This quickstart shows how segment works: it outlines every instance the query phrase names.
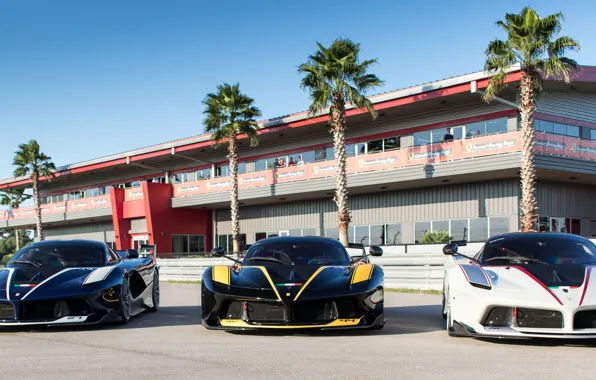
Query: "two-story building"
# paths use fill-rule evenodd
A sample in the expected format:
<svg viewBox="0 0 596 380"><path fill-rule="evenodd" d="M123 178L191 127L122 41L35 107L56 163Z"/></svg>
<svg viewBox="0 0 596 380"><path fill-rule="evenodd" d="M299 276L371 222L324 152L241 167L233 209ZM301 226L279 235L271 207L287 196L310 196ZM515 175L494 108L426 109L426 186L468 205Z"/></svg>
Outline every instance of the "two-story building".
<svg viewBox="0 0 596 380"><path fill-rule="evenodd" d="M506 78L507 86L498 99L487 105L480 96L488 81L488 74L480 72L428 83L370 97L380 115L374 122L367 112L353 109L347 110L348 178L352 222L349 232L351 241L386 245L415 243L427 231L447 230L455 240L484 241L489 235L518 230L520 187L519 172L521 163L518 100L520 71L513 67ZM215 150L206 134L68 165L60 168L52 181L42 183L42 217L46 239L85 237L108 242L120 249L135 247L144 242L157 245L158 252L201 252L221 244L231 251L230 186L225 144ZM247 244L272 235L320 235L338 238L336 206L332 200L335 186L334 150L325 115L311 117L303 112L260 122L260 145L251 148L244 140L240 144L240 176L241 232ZM572 83L545 81L545 93L538 102L536 117L538 196L542 228L595 237L596 229L596 68L585 66ZM0 212L0 223L3 227L34 228L35 220L32 206ZM11 178L0 181L0 189L31 186L28 178ZM52 146L43 148L51 154Z"/></svg>

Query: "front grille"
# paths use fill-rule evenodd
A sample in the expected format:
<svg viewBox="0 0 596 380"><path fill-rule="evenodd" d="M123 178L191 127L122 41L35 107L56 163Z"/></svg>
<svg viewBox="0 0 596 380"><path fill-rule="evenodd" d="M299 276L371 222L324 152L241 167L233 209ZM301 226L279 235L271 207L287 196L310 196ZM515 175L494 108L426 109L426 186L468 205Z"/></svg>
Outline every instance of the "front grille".
<svg viewBox="0 0 596 380"><path fill-rule="evenodd" d="M520 308L516 308L516 321L518 326L524 328L563 328L563 317L561 312L548 310Z"/></svg>
<svg viewBox="0 0 596 380"><path fill-rule="evenodd" d="M284 322L285 320L286 310L285 306L281 304L277 304L261 302L246 302L246 316L249 321L260 322Z"/></svg>
<svg viewBox="0 0 596 380"><path fill-rule="evenodd" d="M513 316L512 317L513 309L509 307L493 307L488 314L483 324L484 326L499 327L504 327L509 326Z"/></svg>
<svg viewBox="0 0 596 380"><path fill-rule="evenodd" d="M298 302L292 306L292 322L302 323L329 322L338 319L352 319L362 317L362 312L353 302L345 300L340 300L336 301L310 301Z"/></svg>
<svg viewBox="0 0 596 380"><path fill-rule="evenodd" d="M14 308L12 304L8 303L0 303L0 320L13 320L14 318Z"/></svg>
<svg viewBox="0 0 596 380"><path fill-rule="evenodd" d="M20 320L49 320L61 318L69 316L80 316L89 315L90 308L86 300L72 299L70 300L48 300L40 301L22 302L20 310Z"/></svg>
<svg viewBox="0 0 596 380"><path fill-rule="evenodd" d="M327 323L337 319L353 319L362 317L363 313L354 302L346 300L327 301L302 301L287 305L279 303L265 302L256 302L232 301L223 309L226 310L225 315L220 317L231 319L244 319L250 322L265 323L285 323L286 321L290 323Z"/></svg>
<svg viewBox="0 0 596 380"><path fill-rule="evenodd" d="M589 329L596 328L596 310L583 310L585 311L580 311L575 314L574 319L574 329Z"/></svg>

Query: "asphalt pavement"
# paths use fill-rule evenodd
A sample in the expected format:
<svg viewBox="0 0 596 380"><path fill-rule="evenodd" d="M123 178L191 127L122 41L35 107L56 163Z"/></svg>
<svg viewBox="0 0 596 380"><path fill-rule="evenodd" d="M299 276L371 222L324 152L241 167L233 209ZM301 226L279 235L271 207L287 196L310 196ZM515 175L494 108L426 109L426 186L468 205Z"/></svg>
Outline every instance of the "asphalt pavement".
<svg viewBox="0 0 596 380"><path fill-rule="evenodd" d="M2 365L1 379L40 379L47 380L124 378L129 379L326 379L446 379L463 380L542 379L584 379L593 377L596 354L596 343L548 341L489 341L447 337L440 311L440 296L417 294L386 293L387 326L379 331L326 332L291 334L286 332L238 333L205 330L200 324L200 289L198 285L163 283L162 288L162 308L157 314L141 314L125 326L45 328L0 332L0 358Z"/></svg>

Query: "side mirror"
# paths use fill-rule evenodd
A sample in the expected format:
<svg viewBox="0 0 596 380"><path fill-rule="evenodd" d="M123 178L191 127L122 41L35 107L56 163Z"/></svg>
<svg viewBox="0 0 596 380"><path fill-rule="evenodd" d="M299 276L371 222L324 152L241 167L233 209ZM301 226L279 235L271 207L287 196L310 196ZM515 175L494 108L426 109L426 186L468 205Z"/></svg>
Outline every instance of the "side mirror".
<svg viewBox="0 0 596 380"><path fill-rule="evenodd" d="M369 253L371 256L375 256L377 257L382 256L383 252L382 248L378 246L371 246L369 249Z"/></svg>
<svg viewBox="0 0 596 380"><path fill-rule="evenodd" d="M444 255L452 255L457 254L458 246L459 245L452 243L450 243L446 245L442 248Z"/></svg>
<svg viewBox="0 0 596 380"><path fill-rule="evenodd" d="M132 249L128 249L127 248L126 253L127 258L134 259L139 258L139 252L136 250Z"/></svg>
<svg viewBox="0 0 596 380"><path fill-rule="evenodd" d="M220 246L221 247L216 247L212 249L211 254L219 256L224 256L225 254L225 248Z"/></svg>

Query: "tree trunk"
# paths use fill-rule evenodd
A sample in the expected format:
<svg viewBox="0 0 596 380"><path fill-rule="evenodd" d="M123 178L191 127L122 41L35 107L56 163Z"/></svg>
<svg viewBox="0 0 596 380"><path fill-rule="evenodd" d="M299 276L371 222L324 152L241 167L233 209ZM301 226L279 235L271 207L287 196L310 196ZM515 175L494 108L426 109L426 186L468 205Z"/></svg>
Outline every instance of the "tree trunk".
<svg viewBox="0 0 596 380"><path fill-rule="evenodd" d="M42 227L42 220L40 204L39 185L39 177L38 173L34 172L32 176L32 181L34 196L34 204L36 215L36 230L39 241L43 241L44 239Z"/></svg>
<svg viewBox="0 0 596 380"><path fill-rule="evenodd" d="M14 230L15 234L15 239L16 251L18 252L20 249L20 231L17 229Z"/></svg>
<svg viewBox="0 0 596 380"><path fill-rule="evenodd" d="M347 178L347 164L345 140L345 102L341 93L337 92L333 94L333 100L331 120L337 170L336 175L336 190L334 200L338 207L338 216L339 238L340 242L346 247L348 247L348 230L351 220L348 201Z"/></svg>
<svg viewBox="0 0 596 380"><path fill-rule="evenodd" d="M535 147L535 133L534 123L535 101L535 92L532 83L532 75L538 75L532 72L522 71L521 84L521 146L522 160L520 176L521 176L521 191L520 214L521 230L525 232L536 231L538 223L537 218L538 207L536 197Z"/></svg>
<svg viewBox="0 0 596 380"><path fill-rule="evenodd" d="M239 216L238 193L238 165L237 140L235 135L230 137L229 142L229 154L228 156L230 168L231 182L232 189L231 190L231 209L232 231L233 250L234 256L239 257L241 252L240 247L239 234L240 236Z"/></svg>

